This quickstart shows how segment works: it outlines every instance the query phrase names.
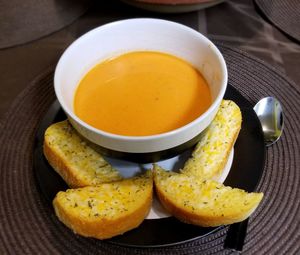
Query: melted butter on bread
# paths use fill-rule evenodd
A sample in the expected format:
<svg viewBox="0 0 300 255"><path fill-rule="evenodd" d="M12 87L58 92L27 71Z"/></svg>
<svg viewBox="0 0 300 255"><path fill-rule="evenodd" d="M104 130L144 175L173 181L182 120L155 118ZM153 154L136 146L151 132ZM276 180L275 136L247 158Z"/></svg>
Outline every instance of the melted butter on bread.
<svg viewBox="0 0 300 255"><path fill-rule="evenodd" d="M232 100L223 100L213 121L202 134L201 139L194 150L191 157L185 164L181 172L185 174L194 176L201 179L213 179L217 180L221 173L228 159L229 154L237 138L241 128L242 118L241 112L238 106Z"/></svg>
<svg viewBox="0 0 300 255"><path fill-rule="evenodd" d="M175 217L184 222L205 227L209 227L235 223L244 220L252 214L259 204L262 199L263 195L262 193L248 193L243 190L227 186L212 180L201 180L189 175L167 171L165 171L157 165L154 165L154 180L156 191L161 202L168 211Z"/></svg>
<svg viewBox="0 0 300 255"><path fill-rule="evenodd" d="M143 175L124 180L76 189L70 189L65 192L59 192L54 199L53 203L56 214L61 221L75 232L83 236L104 239L112 237L123 233L140 225L150 210L152 202L152 192L153 180L151 171L148 171Z"/></svg>
<svg viewBox="0 0 300 255"><path fill-rule="evenodd" d="M44 154L49 163L54 169L65 181L70 187L74 188L95 185L115 181L123 179L122 178L118 171L111 166L102 156L102 155L92 148L77 132L70 124L67 120L56 123L47 128L44 137L44 147L43 145Z"/></svg>

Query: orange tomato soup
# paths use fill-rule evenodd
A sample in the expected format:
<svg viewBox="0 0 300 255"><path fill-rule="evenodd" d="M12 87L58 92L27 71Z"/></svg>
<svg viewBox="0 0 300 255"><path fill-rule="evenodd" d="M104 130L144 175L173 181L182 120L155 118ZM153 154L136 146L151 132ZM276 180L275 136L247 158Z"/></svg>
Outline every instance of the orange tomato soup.
<svg viewBox="0 0 300 255"><path fill-rule="evenodd" d="M157 52L142 51L140 52L132 52L110 59L98 64L88 72L80 82L75 94L74 103L75 114L81 119L95 128L111 133L128 136L143 136L159 134L179 128L194 120L207 110L211 103L211 96L208 84L200 73L192 66L183 60L171 55Z"/></svg>

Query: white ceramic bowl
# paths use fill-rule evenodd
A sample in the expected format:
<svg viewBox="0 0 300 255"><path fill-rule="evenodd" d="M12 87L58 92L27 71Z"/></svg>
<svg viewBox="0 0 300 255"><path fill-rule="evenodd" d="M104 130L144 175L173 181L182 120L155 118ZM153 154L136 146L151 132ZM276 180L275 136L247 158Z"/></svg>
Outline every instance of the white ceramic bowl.
<svg viewBox="0 0 300 255"><path fill-rule="evenodd" d="M96 28L82 36L70 45L61 57L56 67L54 81L55 93L70 122L79 133L92 142L98 145L104 154L140 162L149 162L173 156L194 145L199 139L200 134L210 123L214 117L223 98L227 85L227 68L222 55L214 44L197 31L180 24L164 20L143 18L141 19L131 19L114 22ZM198 69L206 79L210 87L213 101L208 110L198 118L184 126L166 133L149 136L121 136L102 131L91 126L81 120L74 114L73 105L73 97L78 84L84 75L96 64L108 58L132 51L146 51L148 50L169 53L185 60Z"/></svg>

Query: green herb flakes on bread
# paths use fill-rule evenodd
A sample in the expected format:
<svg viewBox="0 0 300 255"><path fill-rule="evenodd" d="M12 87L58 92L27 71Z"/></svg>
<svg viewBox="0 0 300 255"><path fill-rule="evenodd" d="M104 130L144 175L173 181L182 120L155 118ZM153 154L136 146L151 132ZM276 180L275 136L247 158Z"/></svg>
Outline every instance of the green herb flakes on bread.
<svg viewBox="0 0 300 255"><path fill-rule="evenodd" d="M121 180L122 178L118 171L111 166L100 154L87 144L70 124L67 120L56 123L47 128L44 137L44 144L43 146L44 154L49 163L58 174L62 177L69 187L73 188L98 185L98 184Z"/></svg>
<svg viewBox="0 0 300 255"><path fill-rule="evenodd" d="M187 175L164 170L158 166L154 164L154 180L156 192L161 203L173 216L184 222L201 226L206 227L221 226L219 225L230 224L241 221L249 217L259 204L262 199L263 195L262 193L248 193L240 189L228 187L222 184L212 180L203 180Z"/></svg>
<svg viewBox="0 0 300 255"><path fill-rule="evenodd" d="M57 217L67 226L73 230L74 232L86 237L93 237L99 239L106 239L123 233L139 226L147 215L151 207L152 201L153 180L151 171L147 171L146 173L140 176L119 181L76 189L70 189L64 192L59 192L54 199L53 204Z"/></svg>
<svg viewBox="0 0 300 255"><path fill-rule="evenodd" d="M162 204L173 216L186 223L207 227L211 227L238 222L243 220L250 216L256 209L263 197L262 193L248 193L243 190L226 186L216 181L220 175L228 159L229 154L236 140L241 128L242 117L240 109L233 101L223 99L215 118L203 133L200 140L191 156L179 173L166 171L154 163L153 172L149 170L143 175L127 179L123 179L117 170L112 167L97 151L93 146L83 139L67 121L59 122L52 125L45 131L44 148L44 154L50 164L61 176L72 189L59 192L54 199L53 204L57 218L75 232L83 236L101 239L107 239L138 227L146 217L152 205L153 179L157 196Z"/></svg>
<svg viewBox="0 0 300 255"><path fill-rule="evenodd" d="M242 118L241 112L238 106L232 100L222 100L220 107L213 121L203 133L200 140L196 146L190 159L185 164L181 172L190 175L203 179L213 179L217 180L221 174L228 159L229 154L237 138L241 128Z"/></svg>

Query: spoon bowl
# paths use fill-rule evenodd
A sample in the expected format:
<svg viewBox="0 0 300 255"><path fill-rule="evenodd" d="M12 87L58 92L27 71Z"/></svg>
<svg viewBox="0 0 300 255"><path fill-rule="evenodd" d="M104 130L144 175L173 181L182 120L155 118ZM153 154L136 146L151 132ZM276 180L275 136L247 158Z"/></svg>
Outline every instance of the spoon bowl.
<svg viewBox="0 0 300 255"><path fill-rule="evenodd" d="M269 146L275 143L279 139L282 134L283 129L284 125L284 120L282 107L280 103L276 98L272 97L266 97L262 99L261 99L253 108L257 115L261 123L264 135L264 138L266 146Z"/></svg>

